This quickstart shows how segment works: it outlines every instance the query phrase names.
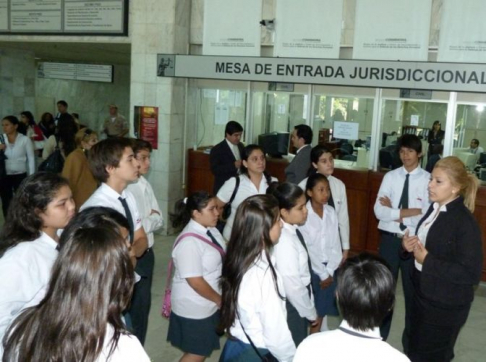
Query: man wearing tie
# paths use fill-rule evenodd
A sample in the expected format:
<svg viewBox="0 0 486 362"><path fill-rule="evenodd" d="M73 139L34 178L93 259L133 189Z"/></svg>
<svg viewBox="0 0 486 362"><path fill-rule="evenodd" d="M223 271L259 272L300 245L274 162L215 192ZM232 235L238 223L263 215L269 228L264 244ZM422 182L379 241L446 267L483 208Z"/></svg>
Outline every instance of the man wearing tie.
<svg viewBox="0 0 486 362"><path fill-rule="evenodd" d="M213 195L216 195L221 186L229 179L236 176L241 165L241 157L244 147L242 143L240 142L243 131L243 127L236 121L230 121L226 124L225 131L225 139L211 149L210 156L210 167L215 179L213 189Z"/></svg>
<svg viewBox="0 0 486 362"><path fill-rule="evenodd" d="M139 176L140 163L136 158L132 149L132 144L130 140L125 138L114 138L101 141L91 148L89 156L90 167L94 177L102 184L81 207L80 210L95 206L103 206L112 208L119 212L127 218L130 227L129 234L131 247L129 252L133 263L142 265L146 264L143 259L152 257L151 251L148 248L148 240L144 229L135 198L131 192L126 189L128 184L137 180ZM146 332L140 333L135 329L134 333L142 344ZM138 308L133 299L130 309ZM143 278L143 272L138 273L136 268L134 270Z"/></svg>
<svg viewBox="0 0 486 362"><path fill-rule="evenodd" d="M412 287L409 272L412 259L405 260L400 257L402 239L406 231L410 235L415 235L416 227L422 216L427 210L429 206L428 185L430 174L419 166L419 161L422 154L422 145L420 140L416 135L407 134L398 139L397 147L403 166L385 174L377 196L374 208L375 215L379 221L380 240L379 253L389 264L396 282L400 269L402 273L402 281L405 299L405 328L402 338L402 342L405 354L408 350L409 310L411 305ZM384 321L380 329L381 335L386 341L390 329L393 312L391 311Z"/></svg>
<svg viewBox="0 0 486 362"><path fill-rule="evenodd" d="M297 149L295 156L289 165L285 168L286 181L298 185L301 181L307 177L307 174L311 164L310 156L311 152L311 144L313 136L312 128L304 124L295 126L291 136L292 145Z"/></svg>

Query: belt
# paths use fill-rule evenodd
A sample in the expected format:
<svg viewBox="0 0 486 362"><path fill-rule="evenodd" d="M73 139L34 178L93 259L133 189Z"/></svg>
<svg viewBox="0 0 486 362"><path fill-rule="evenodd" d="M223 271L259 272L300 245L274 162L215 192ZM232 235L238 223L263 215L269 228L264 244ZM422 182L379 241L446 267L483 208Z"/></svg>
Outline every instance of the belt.
<svg viewBox="0 0 486 362"><path fill-rule="evenodd" d="M404 235L400 233L394 233L379 229L382 234L391 236L401 239L405 236Z"/></svg>

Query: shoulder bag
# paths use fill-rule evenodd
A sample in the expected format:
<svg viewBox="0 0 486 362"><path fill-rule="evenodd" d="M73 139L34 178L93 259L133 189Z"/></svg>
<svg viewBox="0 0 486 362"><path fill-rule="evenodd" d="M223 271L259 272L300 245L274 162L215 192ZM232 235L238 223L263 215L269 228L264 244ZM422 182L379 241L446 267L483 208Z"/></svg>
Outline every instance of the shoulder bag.
<svg viewBox="0 0 486 362"><path fill-rule="evenodd" d="M56 146L54 152L44 161L39 165L39 171L51 172L52 173L61 173L63 169L64 163L64 158L59 147L59 140L57 136L55 136L56 142Z"/></svg>
<svg viewBox="0 0 486 362"><path fill-rule="evenodd" d="M238 176L236 176L236 182L235 187L231 196L230 200L225 205L222 213L221 218L223 222L226 222L230 216L232 211L231 206L232 203L235 197L239 187L240 181L240 177Z"/></svg>

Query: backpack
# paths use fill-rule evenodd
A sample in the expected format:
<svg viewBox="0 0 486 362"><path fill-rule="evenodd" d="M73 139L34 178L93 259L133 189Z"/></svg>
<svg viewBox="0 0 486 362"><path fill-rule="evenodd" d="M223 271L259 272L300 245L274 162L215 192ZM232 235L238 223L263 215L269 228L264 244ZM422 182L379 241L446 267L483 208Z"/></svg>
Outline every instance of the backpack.
<svg viewBox="0 0 486 362"><path fill-rule="evenodd" d="M59 147L59 140L56 136L56 146L54 152L45 160L39 165L39 171L49 172L54 173L61 173L63 169L64 165L64 158Z"/></svg>

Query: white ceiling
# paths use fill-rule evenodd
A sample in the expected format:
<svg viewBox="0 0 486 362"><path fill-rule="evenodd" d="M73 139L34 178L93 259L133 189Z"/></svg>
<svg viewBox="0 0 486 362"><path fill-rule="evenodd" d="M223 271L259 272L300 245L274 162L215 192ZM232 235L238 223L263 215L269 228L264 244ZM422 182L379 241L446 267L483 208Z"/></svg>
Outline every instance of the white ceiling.
<svg viewBox="0 0 486 362"><path fill-rule="evenodd" d="M111 44L83 43L64 43L42 42L0 42L0 48L11 48L19 50L26 50L33 51L36 57L40 61L78 62L85 63L130 65L130 61L131 45L116 43Z"/></svg>

